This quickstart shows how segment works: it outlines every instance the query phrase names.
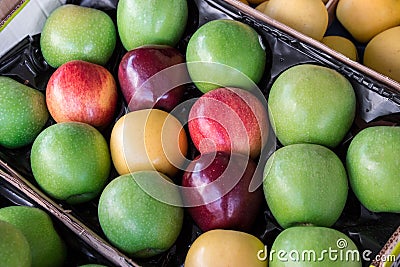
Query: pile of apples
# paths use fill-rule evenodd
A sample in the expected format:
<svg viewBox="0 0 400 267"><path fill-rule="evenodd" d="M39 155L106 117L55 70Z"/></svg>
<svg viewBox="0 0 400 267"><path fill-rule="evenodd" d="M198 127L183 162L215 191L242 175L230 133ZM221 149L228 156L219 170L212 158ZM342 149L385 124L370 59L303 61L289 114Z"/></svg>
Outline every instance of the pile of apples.
<svg viewBox="0 0 400 267"><path fill-rule="evenodd" d="M215 20L205 23L191 35L184 56L175 47L185 32L188 15L187 0L157 1L120 0L117 9L116 26L107 13L88 7L65 5L58 8L49 16L41 34L41 51L47 63L55 69L48 82L45 94L4 76L0 78L0 145L12 149L32 145L30 159L33 176L42 190L53 198L75 205L98 199L98 219L105 236L116 247L136 259L149 258L160 254L172 247L181 233L185 211L203 232L191 245L186 257L185 266L226 266L231 263L240 266L285 266L285 262L270 257L262 241L249 233L261 210L265 200L275 219L284 230L274 243L273 251L310 250L320 251L335 246L338 239L347 240L345 250L357 250L356 246L347 236L331 227L341 215L347 198L348 180L362 203L373 211L400 212L399 204L384 192L400 184L394 170L400 157L389 157L394 153L400 153L400 130L396 127L375 128L355 137L349 149L346 168L332 149L341 142L352 125L356 111L356 97L350 82L333 70L310 63L286 69L273 84L267 101L257 86L265 72L267 56L256 31L246 24L232 20ZM114 54L117 41L121 41L125 51L114 74L105 66ZM196 85L198 98L188 97L188 84ZM388 155L384 161L378 161L373 151ZM327 258L320 264L342 264ZM351 262L352 266L362 266L359 258ZM370 188L379 181L382 189ZM365 150L372 152L366 161ZM375 169L370 169L372 160L376 163ZM110 178L113 168L118 175ZM309 266L310 262L303 262L301 266ZM47 125L50 117L54 123Z"/></svg>
<svg viewBox="0 0 400 267"><path fill-rule="evenodd" d="M356 41L365 47L362 64L398 82L400 82L400 47L399 43L400 29L400 4L396 1L374 1L340 0L337 5L336 16L339 21Z"/></svg>
<svg viewBox="0 0 400 267"><path fill-rule="evenodd" d="M33 177L40 188L52 198L76 205L98 199L98 215L101 228L110 242L127 254L136 258L148 258L168 250L178 238L183 224L184 207L188 207L192 214L204 214L197 221L204 230L215 227L250 229L262 202L262 191L248 192L247 188L255 171L257 158L265 141L267 125L266 107L258 98L247 90L260 80L264 71L266 56L255 30L240 22L228 20L215 21L206 25L191 40L186 58L174 47L181 38L186 26L188 7L186 1L158 1L154 7L137 1L123 0L118 3L116 28L112 19L103 11L74 5L65 5L55 10L49 17L42 31L40 41L41 51L47 63L54 69L44 94L8 77L0 77L0 86L2 94L2 113L6 116L0 144L9 149L16 149L31 145L30 160ZM126 52L120 60L116 78L105 66L113 55L119 35ZM199 98L184 102L188 83L195 82L200 90L198 94L209 92ZM197 158L188 158L189 142L193 142L194 148ZM204 62L196 57L209 57L211 55L222 63ZM201 41L208 37L209 46L199 56ZM213 183L224 171L229 183ZM212 184L204 189L217 192L205 195L199 183ZM234 38L241 40L233 45L227 42ZM109 178L114 168L119 176ZM225 27L225 34L217 34L221 27ZM247 211L246 220L242 222L241 217ZM206 209L215 205L216 211ZM263 248L261 241L257 240L259 248ZM224 48L233 50L227 55ZM188 130L184 129L183 124L188 123ZM204 174L201 181L195 177ZM213 219L225 215L218 221ZM179 112L187 112L179 117ZM239 153L230 154L232 150Z"/></svg>
<svg viewBox="0 0 400 267"><path fill-rule="evenodd" d="M254 6L254 8L272 18L322 43L344 55L354 61L358 61L368 67L400 83L400 48L399 44L400 28L400 4L396 1L386 0L382 1L366 0L339 0L335 1L336 8L331 19L324 5L329 1L313 0L299 0L295 1L285 0L242 0L243 3ZM335 17L348 33L348 35L326 35L327 30L331 22Z"/></svg>

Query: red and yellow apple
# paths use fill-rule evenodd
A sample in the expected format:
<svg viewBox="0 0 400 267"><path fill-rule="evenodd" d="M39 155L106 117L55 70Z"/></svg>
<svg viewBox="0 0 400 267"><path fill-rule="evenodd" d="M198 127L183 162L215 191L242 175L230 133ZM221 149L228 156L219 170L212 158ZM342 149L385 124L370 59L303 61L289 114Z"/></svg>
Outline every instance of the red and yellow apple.
<svg viewBox="0 0 400 267"><path fill-rule="evenodd" d="M191 109L189 115L188 127L190 135L196 148L202 153L207 153L215 151L233 152L248 155L252 158L256 158L260 153L268 137L268 125L267 110L262 101L254 94L246 90L235 88L218 88L206 93L196 100Z"/></svg>
<svg viewBox="0 0 400 267"><path fill-rule="evenodd" d="M118 94L115 80L111 73L104 67L93 63L79 60L74 60L66 63L59 67L52 75L47 85L46 94L46 102L50 113L56 122L61 122L74 121L86 123L98 128L102 128L110 124L113 119L117 104Z"/></svg>

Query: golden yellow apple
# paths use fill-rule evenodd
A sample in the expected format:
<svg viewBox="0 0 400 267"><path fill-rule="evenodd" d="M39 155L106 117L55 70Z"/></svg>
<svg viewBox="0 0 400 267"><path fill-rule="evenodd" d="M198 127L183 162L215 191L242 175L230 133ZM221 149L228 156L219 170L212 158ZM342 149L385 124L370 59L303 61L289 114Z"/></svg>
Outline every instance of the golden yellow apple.
<svg viewBox="0 0 400 267"><path fill-rule="evenodd" d="M118 173L121 175L137 171L150 170L155 170L163 173L170 177L174 176L185 161L188 146L186 133L181 123L172 115L164 111L156 109L146 109L144 110L132 111L120 118L113 127L110 139L110 149L113 163Z"/></svg>
<svg viewBox="0 0 400 267"><path fill-rule="evenodd" d="M397 26L384 31L375 36L367 45L364 52L364 57L363 61L364 65L385 75L399 82L400 82L400 26Z"/></svg>
<svg viewBox="0 0 400 267"><path fill-rule="evenodd" d="M257 10L264 13L266 7L269 1L267 1L269 0L265 1L257 5L255 8Z"/></svg>
<svg viewBox="0 0 400 267"><path fill-rule="evenodd" d="M187 267L210 266L217 267L224 267L228 266L233 267L264 267L268 266L268 261L265 256L267 253L266 248L262 242L256 237L250 234L244 232L232 230L215 229L203 233L193 242L186 256L184 266Z"/></svg>
<svg viewBox="0 0 400 267"><path fill-rule="evenodd" d="M268 16L310 37L320 41L323 37L327 29L328 23L328 12L324 4L321 0L299 0L295 1L289 0L270 0L265 9L264 13Z"/></svg>
<svg viewBox="0 0 400 267"><path fill-rule="evenodd" d="M250 4L257 5L265 1L266 0L247 0Z"/></svg>
<svg viewBox="0 0 400 267"><path fill-rule="evenodd" d="M357 49L355 45L352 41L347 38L340 36L333 35L331 36L324 36L321 42L336 51L344 55L354 61L358 61L358 54Z"/></svg>
<svg viewBox="0 0 400 267"><path fill-rule="evenodd" d="M350 33L358 42L365 43L372 39L377 34L389 28L400 25L400 0L339 0L336 11L336 16L339 21Z"/></svg>

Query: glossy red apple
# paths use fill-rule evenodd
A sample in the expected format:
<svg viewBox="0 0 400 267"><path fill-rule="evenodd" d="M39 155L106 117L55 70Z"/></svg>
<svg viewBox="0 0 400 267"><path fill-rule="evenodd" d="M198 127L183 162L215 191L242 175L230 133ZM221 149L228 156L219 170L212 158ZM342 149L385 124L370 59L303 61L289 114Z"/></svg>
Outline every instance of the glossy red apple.
<svg viewBox="0 0 400 267"><path fill-rule="evenodd" d="M115 80L112 75L105 67L84 61L78 60L74 60L61 65L51 76L47 85L46 94L46 102L50 113L56 122L74 121L86 123L98 128L102 128L111 123L116 109L118 96L116 84Z"/></svg>
<svg viewBox="0 0 400 267"><path fill-rule="evenodd" d="M119 65L118 74L119 83L124 97L131 111L143 109L154 108L160 109L169 112L181 102L185 89L184 84L190 81L185 64L180 64L185 62L183 55L176 49L172 47L164 45L145 45L129 51L124 55Z"/></svg>
<svg viewBox="0 0 400 267"><path fill-rule="evenodd" d="M248 155L252 158L256 158L259 154L268 137L268 125L267 110L261 99L262 95L257 96L253 93L249 91L237 88L219 88L208 92L203 95L195 102L190 111L188 126L189 132L195 146L202 153L217 151L233 152Z"/></svg>
<svg viewBox="0 0 400 267"><path fill-rule="evenodd" d="M254 222L260 210L261 205L263 202L263 194L260 186L254 191L250 192L249 186L252 179L261 179L261 175L256 169L256 165L254 161L243 155L234 153L230 154L223 152L216 152L214 153L202 154L189 164L183 175L182 182L182 198L187 208L195 223L204 231L215 229L249 230Z"/></svg>

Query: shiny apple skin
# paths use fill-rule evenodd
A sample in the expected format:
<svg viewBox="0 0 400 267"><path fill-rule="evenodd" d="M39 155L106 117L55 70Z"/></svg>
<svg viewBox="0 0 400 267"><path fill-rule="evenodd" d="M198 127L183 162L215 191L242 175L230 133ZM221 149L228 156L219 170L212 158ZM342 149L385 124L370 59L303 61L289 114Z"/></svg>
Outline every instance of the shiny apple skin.
<svg viewBox="0 0 400 267"><path fill-rule="evenodd" d="M239 88L229 87L225 88L221 87L208 92L198 98L190 110L188 126L189 132L195 146L202 153L208 153L214 151L224 151L228 153L233 152L248 155L253 159L258 157L268 137L268 132L269 126L268 122L267 109L259 98L254 94L250 92Z"/></svg>
<svg viewBox="0 0 400 267"><path fill-rule="evenodd" d="M103 129L111 123L114 118L117 105L118 97L116 82L111 73L104 67L100 65L80 60L73 60L62 65L52 74L47 85L46 92L46 103L50 114L57 123L71 121L81 122L89 124L99 129Z"/></svg>
<svg viewBox="0 0 400 267"><path fill-rule="evenodd" d="M176 49L172 47L164 45L145 45L127 52L123 57L119 65L118 74L118 78L124 98L127 103L130 110L133 111L142 109L155 108L169 112L182 101L185 90L185 85L180 84L190 81L186 67L183 63L185 61L183 55ZM177 67L172 68L161 73L161 71L178 64L182 64Z"/></svg>
<svg viewBox="0 0 400 267"><path fill-rule="evenodd" d="M172 178L179 172L185 162L188 146L188 142L185 130L179 120L170 113L156 109L144 109L130 112L120 118L114 125L111 133L110 142L110 148L113 164L119 174L122 175L138 171L149 170L156 170L163 173Z"/></svg>
<svg viewBox="0 0 400 267"><path fill-rule="evenodd" d="M185 205L196 203L199 206L188 206L187 210L201 230L206 231L213 229L226 229L247 231L251 228L259 213L263 199L263 194L260 186L254 192L249 192L249 185L252 179L260 179L258 171L256 173L256 163L246 156L239 154L230 154L219 151L218 152L199 155L188 166L183 174L182 183L182 187L192 187L190 191L182 190L182 195ZM209 202L210 193L217 197L215 201ZM231 190L227 189L232 182L233 187ZM205 185L210 185L207 188L201 187ZM211 183L217 180L219 183Z"/></svg>
<svg viewBox="0 0 400 267"><path fill-rule="evenodd" d="M203 233L195 239L189 249L185 259L184 266L189 267L209 266L216 267L268 267L268 260L260 259L259 257L261 252L267 253L267 249L263 242L255 236L244 232L231 230L215 229Z"/></svg>

